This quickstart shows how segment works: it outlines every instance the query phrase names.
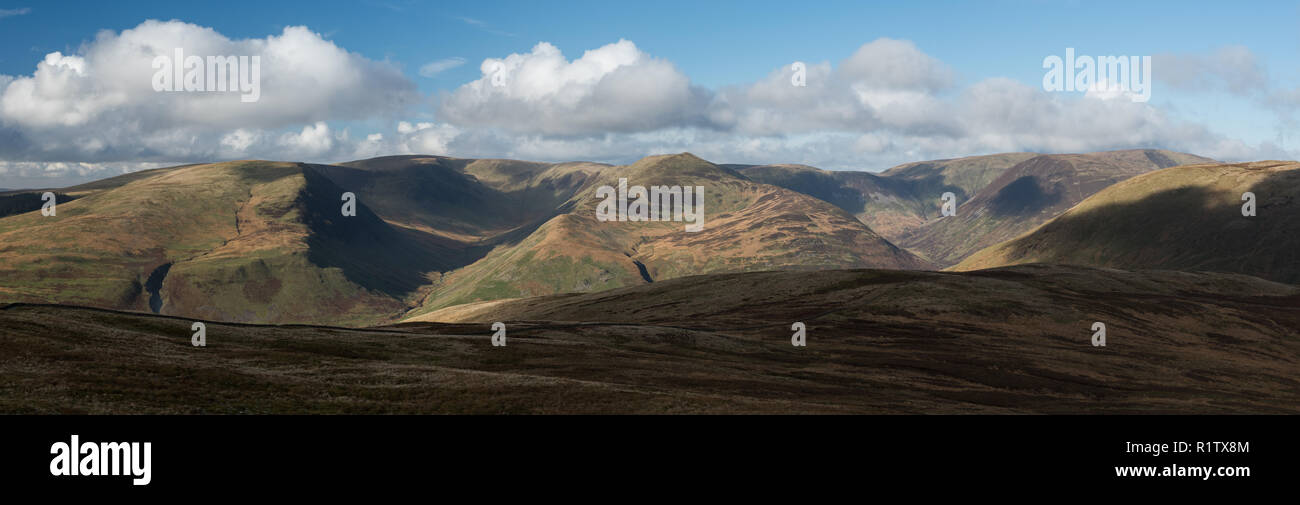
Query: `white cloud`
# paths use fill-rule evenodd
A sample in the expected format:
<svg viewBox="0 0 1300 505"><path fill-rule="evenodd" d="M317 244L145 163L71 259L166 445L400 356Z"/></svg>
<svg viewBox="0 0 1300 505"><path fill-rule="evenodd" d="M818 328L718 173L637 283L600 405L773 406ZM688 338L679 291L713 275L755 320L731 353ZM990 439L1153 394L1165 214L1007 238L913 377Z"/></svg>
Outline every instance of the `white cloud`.
<svg viewBox="0 0 1300 505"><path fill-rule="evenodd" d="M467 61L463 58L459 57L452 57L438 60L428 63L420 67L419 72L420 76L431 78L447 70L461 66Z"/></svg>
<svg viewBox="0 0 1300 505"><path fill-rule="evenodd" d="M289 159L316 159L334 149L335 141L334 135L328 125L323 121L304 127L300 133L287 133L281 136L277 143L287 154L296 155ZM339 139L346 140L346 135Z"/></svg>
<svg viewBox="0 0 1300 505"><path fill-rule="evenodd" d="M586 52L576 60L568 61L556 47L546 42L538 43L530 53L510 55L502 59L488 58L479 66L483 76L443 97L438 111L445 122L468 127L492 127L523 134L578 135L644 131L687 124L704 124L703 111L708 106L709 92L692 85L689 79L667 61L653 58L642 52L631 41L620 41Z"/></svg>
<svg viewBox="0 0 1300 505"><path fill-rule="evenodd" d="M650 154L687 151L718 162L755 163L794 162L829 168L881 169L901 162L1008 151L1076 152L1139 147L1163 147L1229 160L1295 157L1273 143L1251 145L1175 117L1151 103L1136 103L1102 90L1085 95L1053 93L1003 77L960 83L952 69L908 41L881 39L865 44L842 62L808 62L803 87L791 85L791 64L783 64L753 83L710 90L697 86L670 62L651 56L626 39L593 49L570 61L552 44L540 42L530 51L482 61L480 78L425 102L411 81L390 63L367 60L297 26L265 39L232 40L209 29L178 22L149 21L122 33L104 32L71 54L51 53L38 62L32 75L0 78L0 158L7 180L15 173L93 173L161 163L201 162L251 158L327 162L395 154L431 154L467 157L503 157L549 161L589 160L622 163ZM185 46L187 54L262 54L263 90L260 102L243 105L235 94L155 93L150 85L152 56ZM1265 74L1246 53L1228 49L1204 57L1255 76ZM1255 93L1253 77L1238 83L1224 75L1215 89ZM430 62L417 71L433 76L464 61L453 58ZM1300 96L1271 91L1264 94L1285 102ZM1211 63L1187 58L1187 68L1203 68ZM1181 78L1171 69L1168 80Z"/></svg>
<svg viewBox="0 0 1300 505"><path fill-rule="evenodd" d="M177 21L149 21L119 33L105 30L72 54L49 53L31 75L0 79L0 159L43 161L96 161L207 160L258 147L248 132L276 130L333 121L402 116L422 100L415 86L394 64L370 60L345 50L304 27L285 27L280 34L258 39L230 39L208 28ZM261 98L255 103L241 103L238 93L155 92L152 82L154 56L172 56L177 47L194 56L261 56Z"/></svg>
<svg viewBox="0 0 1300 505"><path fill-rule="evenodd" d="M228 148L232 153L243 153L247 152L249 147L259 141L262 136L261 132L240 128L223 136L220 143L223 147ZM236 154L235 157L240 156Z"/></svg>

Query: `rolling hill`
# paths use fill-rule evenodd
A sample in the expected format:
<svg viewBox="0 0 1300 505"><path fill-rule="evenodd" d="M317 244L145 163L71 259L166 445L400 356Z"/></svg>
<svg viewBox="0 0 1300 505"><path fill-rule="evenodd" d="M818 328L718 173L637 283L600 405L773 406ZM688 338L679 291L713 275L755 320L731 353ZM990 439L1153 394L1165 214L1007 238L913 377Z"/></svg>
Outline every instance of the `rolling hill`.
<svg viewBox="0 0 1300 505"><path fill-rule="evenodd" d="M444 276L415 314L462 303L570 292L595 291L705 273L792 269L797 270L854 267L910 269L927 268L929 264L889 243L840 208L804 194L754 182L739 173L686 154L651 156L629 166L606 167L564 206L564 210L515 243L501 245L479 261ZM705 221L702 232L686 231L686 223L674 221L602 222L596 218L598 185L616 186L625 178L630 185L704 187Z"/></svg>
<svg viewBox="0 0 1300 505"><path fill-rule="evenodd" d="M392 156L330 165L313 166L337 184L356 192L379 215L392 224L471 244L490 243L522 228L534 227L560 213L561 207L607 165L581 162L555 164L493 159L463 159L427 156Z"/></svg>
<svg viewBox="0 0 1300 505"><path fill-rule="evenodd" d="M791 189L829 202L849 212L882 236L893 241L937 216L939 212L938 199L943 193L951 191L963 202L1015 164L1035 156L1031 153L1000 154L910 163L894 167L881 173L850 171L830 171L802 165L727 165L755 181Z"/></svg>
<svg viewBox="0 0 1300 505"><path fill-rule="evenodd" d="M190 346L190 319L60 306L12 305L0 308L0 412L21 413L1096 413L1224 414L1300 412L1295 363L1300 357L1300 289L1234 274L1147 272L1037 265L968 273L867 270L737 273L687 277L595 293L567 294L446 309L428 316L465 323L414 322L379 328L250 325L209 322L206 348ZM507 321L507 346L492 346L490 321ZM790 327L796 320L807 325L807 347L792 347ZM1106 347L1091 345L1091 325L1101 320L1109 327Z"/></svg>
<svg viewBox="0 0 1300 505"><path fill-rule="evenodd" d="M809 270L846 267L925 268L930 265L888 242L838 207L800 193L755 182L738 173L686 154L649 157L626 167L582 162L552 164L509 160L474 160L427 156L393 156L332 165L255 161L180 166L143 171L59 190L58 216L42 217L37 192L0 196L0 208L13 210L0 218L0 300L81 305L238 322L369 325L464 302L605 289L694 274L779 269ZM683 222L602 222L596 218L596 189L602 185L616 186L622 177L635 185L705 186L705 230L688 233ZM357 195L357 217L343 217L340 211L345 191Z"/></svg>
<svg viewBox="0 0 1300 505"><path fill-rule="evenodd" d="M1172 166L1213 161L1199 156L1159 150L1129 150L1082 154L1041 155L1027 159L1007 169L967 200L959 198L956 216L936 218L897 237L897 243L924 256L942 266L951 266L979 250L1018 236L1057 216L1102 189L1133 176Z"/></svg>
<svg viewBox="0 0 1300 505"><path fill-rule="evenodd" d="M1300 181L1300 163L1275 161L1232 164L1202 164L1169 168L1135 177L1099 192L1058 217L1017 238L980 251L953 268L961 271L1027 263L1056 263L1132 269L1160 269L1243 273L1282 282L1300 283ZM1242 216L1243 194L1248 192L1256 194L1256 216Z"/></svg>
<svg viewBox="0 0 1300 505"><path fill-rule="evenodd" d="M133 174L67 189L78 198L58 204L56 216L44 217L38 210L0 218L0 299L83 305L241 322L310 322L359 325L400 314L428 281L426 274L452 268L457 255L455 245L385 224L361 202L354 217L342 218L340 198L343 190L309 166L295 163L248 161L171 168Z"/></svg>
<svg viewBox="0 0 1300 505"><path fill-rule="evenodd" d="M888 240L941 266L950 266L978 250L1019 235L1056 216L1088 196L1116 182L1138 174L1177 165L1212 161L1198 156L1161 150L1129 150L1081 154L1040 155L1031 153L1012 153L903 164L878 174L863 172L836 172L795 165L736 166L740 172L757 181L773 184L809 194L848 210ZM958 204L957 216L940 216L941 196L952 191Z"/></svg>

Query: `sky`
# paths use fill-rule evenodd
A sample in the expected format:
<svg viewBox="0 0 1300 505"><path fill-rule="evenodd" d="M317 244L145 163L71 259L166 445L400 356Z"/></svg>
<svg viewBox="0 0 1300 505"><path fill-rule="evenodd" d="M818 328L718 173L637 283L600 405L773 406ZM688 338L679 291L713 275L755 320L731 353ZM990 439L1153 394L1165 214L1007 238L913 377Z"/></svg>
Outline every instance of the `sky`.
<svg viewBox="0 0 1300 505"><path fill-rule="evenodd" d="M55 187L158 166L242 159L338 162L396 153L624 163L652 154L688 151L717 163L801 163L829 169L878 171L903 162L1015 151L1078 152L1131 148L1168 148L1228 161L1298 158L1295 115L1300 103L1300 2L1069 2L1010 0L977 2L691 1L628 2L354 1L292 2L15 2L0 0L0 188ZM193 56L259 56L258 100L245 103L239 92L157 91L155 59L180 49ZM1078 55L1150 57L1149 101L1137 101L1134 90L1052 91L1044 88L1045 58L1066 56L1067 47Z"/></svg>

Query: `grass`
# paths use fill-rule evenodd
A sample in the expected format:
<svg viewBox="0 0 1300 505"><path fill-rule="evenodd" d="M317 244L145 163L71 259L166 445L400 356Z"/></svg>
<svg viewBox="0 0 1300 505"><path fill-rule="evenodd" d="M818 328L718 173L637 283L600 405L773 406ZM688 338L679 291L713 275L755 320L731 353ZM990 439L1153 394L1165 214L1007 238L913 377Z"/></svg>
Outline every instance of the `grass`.
<svg viewBox="0 0 1300 505"><path fill-rule="evenodd" d="M412 323L373 329L208 323L208 347L190 347L190 320L67 307L11 306L0 311L0 413L1076 413L1296 413L1300 397L1293 372L1300 346L1290 329L1300 324L1297 288L1239 276L1033 266L1015 268L996 275L856 270L724 274L671 280L601 292L503 302L478 315L467 311L459 324ZM492 347L488 321L508 321L508 346ZM809 347L793 348L789 343L791 321L807 323ZM1092 347L1090 324L1103 319L1110 329L1107 348Z"/></svg>

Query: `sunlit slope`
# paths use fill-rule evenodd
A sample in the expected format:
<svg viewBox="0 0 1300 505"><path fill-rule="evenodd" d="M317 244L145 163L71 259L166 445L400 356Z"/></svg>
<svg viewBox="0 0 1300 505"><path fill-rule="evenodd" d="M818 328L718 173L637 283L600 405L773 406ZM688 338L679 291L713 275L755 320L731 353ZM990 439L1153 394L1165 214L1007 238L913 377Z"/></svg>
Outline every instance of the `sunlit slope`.
<svg viewBox="0 0 1300 505"><path fill-rule="evenodd" d="M1138 269L1199 270L1242 273L1290 283L1300 282L1300 171L1297 162L1270 161L1234 164L1209 164L1174 167L1135 177L1099 192L1057 218L1020 237L982 250L953 268L961 271L1023 263L1046 262ZM1255 217L1242 216L1243 193L1255 193L1257 209Z"/></svg>
<svg viewBox="0 0 1300 505"><path fill-rule="evenodd" d="M594 291L701 273L789 269L869 267L912 269L929 265L889 243L840 208L800 193L754 182L732 170L714 165L689 154L651 156L628 166L607 168L566 205L566 210L517 243L500 246L480 261L447 275L417 313L446 306L477 301L577 291ZM602 184L616 187L621 177L631 185L702 186L705 194L703 231L687 232L687 221L623 222L598 220L596 190Z"/></svg>
<svg viewBox="0 0 1300 505"><path fill-rule="evenodd" d="M1138 174L1172 166L1213 161L1199 156L1162 150L1127 150L1079 154L1043 155L1031 153L1009 153L909 163L878 173L850 171L830 171L799 165L772 165L752 166L730 165L751 179L797 191L822 199L850 212L888 240L942 266L954 264L975 251L1016 236L1061 213L1088 196L1113 183ZM942 197L951 192L959 209L955 217L941 216Z"/></svg>
<svg viewBox="0 0 1300 505"><path fill-rule="evenodd" d="M1080 154L1045 155L1032 157L1007 169L968 199L958 196L957 216L939 217L899 237L898 243L942 265L952 265L981 249L1018 236L1059 215L1088 197L1113 184L1137 175L1177 165L1210 162L1206 158L1163 150L1130 150Z"/></svg>
<svg viewBox="0 0 1300 505"><path fill-rule="evenodd" d="M361 204L356 217L341 216L341 189L303 164L249 161L174 168L97 186L78 199L59 205L56 217L43 217L39 211L0 218L0 299L75 304L244 322L374 323L402 312L446 254L437 244L385 224ZM159 297L151 308L151 287L158 291Z"/></svg>

